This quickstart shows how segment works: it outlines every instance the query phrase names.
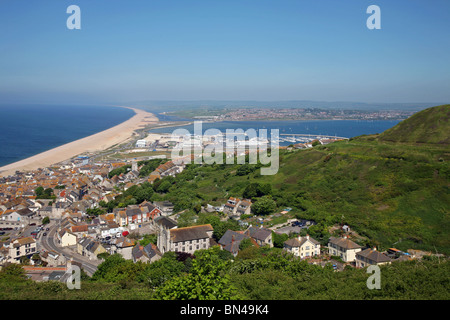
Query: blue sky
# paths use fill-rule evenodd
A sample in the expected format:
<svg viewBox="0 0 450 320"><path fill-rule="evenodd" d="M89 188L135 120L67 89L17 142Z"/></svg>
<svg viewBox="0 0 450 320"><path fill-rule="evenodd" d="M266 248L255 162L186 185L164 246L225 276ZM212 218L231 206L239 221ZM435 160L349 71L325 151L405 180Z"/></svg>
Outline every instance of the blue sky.
<svg viewBox="0 0 450 320"><path fill-rule="evenodd" d="M59 103L135 101L142 100L303 100L381 102L450 102L450 0L370 0L153 0L0 0L0 102L55 102ZM66 8L73 3L81 8L81 30L68 30ZM368 30L366 8L373 3L381 8L381 30Z"/></svg>

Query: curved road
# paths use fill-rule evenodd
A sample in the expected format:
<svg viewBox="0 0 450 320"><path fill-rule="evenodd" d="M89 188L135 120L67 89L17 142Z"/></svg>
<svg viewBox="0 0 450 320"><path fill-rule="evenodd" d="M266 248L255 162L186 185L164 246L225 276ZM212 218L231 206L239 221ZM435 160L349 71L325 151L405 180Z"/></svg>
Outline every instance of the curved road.
<svg viewBox="0 0 450 320"><path fill-rule="evenodd" d="M44 228L49 228L49 231L45 231L48 235L44 236L40 233L39 242L40 246L47 251L54 251L65 256L65 257L77 262L81 263L84 271L90 276L97 270L97 266L102 262L100 261L92 261L70 249L61 247L57 243L57 239L55 242L55 237L58 227L58 222L53 220Z"/></svg>

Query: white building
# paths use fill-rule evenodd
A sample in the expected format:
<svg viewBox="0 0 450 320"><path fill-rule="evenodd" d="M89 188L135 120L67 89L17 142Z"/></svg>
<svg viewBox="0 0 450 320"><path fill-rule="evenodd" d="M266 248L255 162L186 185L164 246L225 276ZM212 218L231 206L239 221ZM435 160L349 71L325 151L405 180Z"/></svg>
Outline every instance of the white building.
<svg viewBox="0 0 450 320"><path fill-rule="evenodd" d="M328 251L331 256L339 256L343 261L347 262L351 262L355 261L356 257L356 253L361 251L362 247L357 244L346 237L342 238L338 238L330 237L328 245Z"/></svg>
<svg viewBox="0 0 450 320"><path fill-rule="evenodd" d="M320 255L320 243L314 239L306 235L306 237L301 237L290 239L284 242L284 249L298 257L303 258L311 257Z"/></svg>
<svg viewBox="0 0 450 320"><path fill-rule="evenodd" d="M148 145L147 144L146 140L137 140L135 147L138 148L144 148Z"/></svg>
<svg viewBox="0 0 450 320"><path fill-rule="evenodd" d="M192 254L197 250L204 249L209 249L211 245L211 240L213 232L213 227L209 224L182 228L178 228L174 220L164 216L159 216L155 221L159 229L157 243L158 248L163 255L166 251L185 252Z"/></svg>

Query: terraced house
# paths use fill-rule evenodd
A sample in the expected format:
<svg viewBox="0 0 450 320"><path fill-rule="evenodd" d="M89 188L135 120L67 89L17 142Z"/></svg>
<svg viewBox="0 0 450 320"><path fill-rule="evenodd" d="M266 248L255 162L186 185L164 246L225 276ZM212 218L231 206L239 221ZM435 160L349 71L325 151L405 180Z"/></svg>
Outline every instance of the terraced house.
<svg viewBox="0 0 450 320"><path fill-rule="evenodd" d="M31 237L27 237L21 238L15 240L9 244L9 254L6 262L16 263L20 263L20 259L23 257L27 257L29 258L36 253L36 240Z"/></svg>

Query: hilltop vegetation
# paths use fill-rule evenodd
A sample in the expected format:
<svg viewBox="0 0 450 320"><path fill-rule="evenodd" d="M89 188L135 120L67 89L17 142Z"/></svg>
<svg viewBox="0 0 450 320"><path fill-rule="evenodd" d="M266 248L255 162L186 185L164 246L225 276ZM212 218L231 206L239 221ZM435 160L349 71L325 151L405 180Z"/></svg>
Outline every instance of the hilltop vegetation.
<svg viewBox="0 0 450 320"><path fill-rule="evenodd" d="M323 244L327 243L332 227L338 223L346 223L361 236L357 241L362 245L376 246L382 250L392 246L404 250L412 248L450 254L450 189L449 146L443 138L428 137L430 143L418 143L417 139L402 142L385 140L387 134L358 137L305 150L280 151L280 171L275 175L263 177L260 173L261 164L253 165L188 165L181 174L130 188L111 202L114 207L146 201L169 200L175 204L175 210L182 213L178 221L180 225L212 223L216 240L228 229L236 229L240 226L234 221L221 221L217 214L200 213L201 206L223 204L230 196L252 198L256 215L265 215L290 206L295 217L314 220L318 223L310 227L308 233ZM38 283L27 280L21 269L14 265L4 268L0 273L0 299L86 299L99 300L122 299L247 299L251 300L358 299L449 299L449 259L426 256L421 260L394 262L390 265L381 266L381 290L369 290L366 285L368 275L365 269L347 268L341 272L335 272L330 264L323 267L295 258L277 248L257 247L250 245L242 247L236 258L218 247L196 251L194 255L166 252L161 259L151 264L126 260L117 254L108 256L91 278L83 274L81 290L69 290L64 284L56 282ZM413 121L426 122L434 112L427 111ZM436 127L436 133L449 123L441 119ZM408 120L390 133L409 127ZM448 106L436 109L447 114ZM411 130L411 136L419 136Z"/></svg>
<svg viewBox="0 0 450 320"><path fill-rule="evenodd" d="M159 260L150 264L126 260L117 254L106 258L92 278L82 275L80 290L69 290L65 283L54 281L37 283L27 279L22 269L17 265L6 266L0 273L0 299L23 300L148 300L152 299L227 300L232 299L261 300L310 300L314 299L365 300L375 299L424 300L446 300L450 299L448 290L450 265L449 260L427 257L421 260L395 262L390 265L381 266L381 290L369 290L366 285L369 276L364 269L348 268L341 272L335 272L331 266L310 265L307 261L298 259L275 248L270 249L250 247L241 252L246 252L234 259L224 251L216 247L206 250L198 250L193 256L182 259L173 252L168 252Z"/></svg>
<svg viewBox="0 0 450 320"><path fill-rule="evenodd" d="M392 128L385 131L379 136L379 140L383 141L422 144L440 144L448 146L450 143L450 105L443 105L423 110L411 116L407 121L403 121Z"/></svg>
<svg viewBox="0 0 450 320"><path fill-rule="evenodd" d="M337 223L346 223L361 235L360 244L380 247L385 249L393 246L403 250L414 248L450 254L450 194L449 190L450 170L448 163L450 156L448 145L442 137L436 139L431 133L427 138L439 143L414 143L386 142L387 134L356 137L347 141L336 142L325 146L317 146L308 150L280 151L280 169L276 175L260 176L260 165L218 165L188 165L184 171L175 178L169 177L158 181L152 186L155 192L151 193L150 200L168 200L174 203L176 211L186 210L181 218L184 224L193 223L201 205L211 204L218 205L225 203L229 196L250 198L255 202L272 199L274 202L255 213L261 214L267 213L267 207L274 212L290 206L297 218L314 219L318 224L310 228L309 234L325 244L330 236L330 228ZM431 123L436 114L447 115L450 107L444 106L418 113L411 121L425 123L439 134L443 132L448 133L448 120L441 119L435 124ZM393 128L390 134L411 128L408 119ZM408 131L411 136L419 136L413 131ZM423 131L422 125L416 130Z"/></svg>

